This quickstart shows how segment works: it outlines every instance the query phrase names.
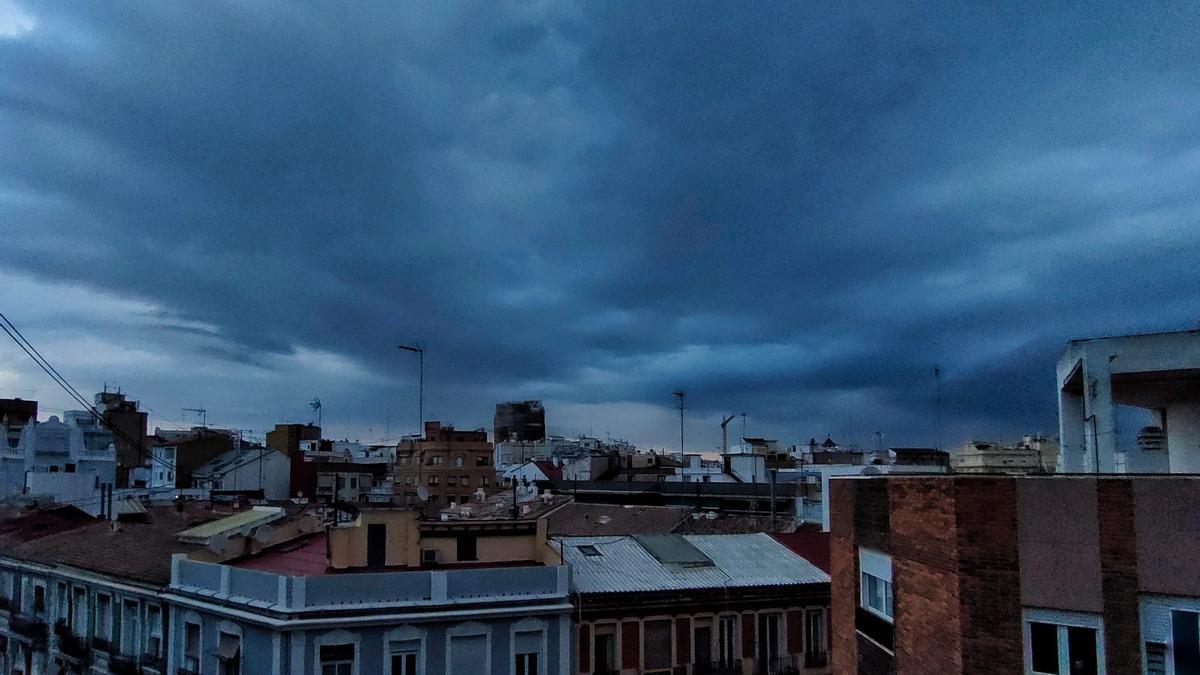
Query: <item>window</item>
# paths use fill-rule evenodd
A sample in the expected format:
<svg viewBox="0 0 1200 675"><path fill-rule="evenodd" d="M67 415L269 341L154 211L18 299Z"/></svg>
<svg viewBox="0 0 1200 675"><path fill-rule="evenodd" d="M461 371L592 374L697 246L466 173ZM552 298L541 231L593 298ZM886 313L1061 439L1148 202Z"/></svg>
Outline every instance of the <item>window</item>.
<svg viewBox="0 0 1200 675"><path fill-rule="evenodd" d="M475 463L477 467L482 466L488 466L490 463L490 458L485 455L477 455Z"/></svg>
<svg viewBox="0 0 1200 675"><path fill-rule="evenodd" d="M1099 618L1093 615L1035 610L1026 610L1025 633L1026 652L1025 656L1027 672L1042 675L1103 675L1102 639Z"/></svg>
<svg viewBox="0 0 1200 675"><path fill-rule="evenodd" d="M200 656L201 652L200 625L196 623L186 622L184 628L184 638L183 665L185 669L194 672L200 672L201 668L201 663Z"/></svg>
<svg viewBox="0 0 1200 675"><path fill-rule="evenodd" d="M891 558L883 554L865 549L860 549L860 606L890 622L893 620L893 604Z"/></svg>
<svg viewBox="0 0 1200 675"><path fill-rule="evenodd" d="M592 545L581 545L576 548L586 556L593 557L602 556L601 552L596 546Z"/></svg>
<svg viewBox="0 0 1200 675"><path fill-rule="evenodd" d="M473 535L459 535L457 538L457 561L474 561L478 560L477 553L477 538Z"/></svg>
<svg viewBox="0 0 1200 675"><path fill-rule="evenodd" d="M490 482L490 481L488 476L482 476L480 479L480 485L481 487L485 487L489 486Z"/></svg>
<svg viewBox="0 0 1200 675"><path fill-rule="evenodd" d="M538 664L538 652L531 652L529 653L517 653L515 656L515 671L516 675L539 675Z"/></svg>
<svg viewBox="0 0 1200 675"><path fill-rule="evenodd" d="M161 609L156 605L147 605L146 610L146 647L143 652L150 655L157 656L161 655L162 637L162 628Z"/></svg>
<svg viewBox="0 0 1200 675"><path fill-rule="evenodd" d="M69 625L71 616L70 607L70 595L68 585L64 582L59 582L56 587L55 606L55 619L60 620Z"/></svg>
<svg viewBox="0 0 1200 675"><path fill-rule="evenodd" d="M824 667L827 663L828 655L827 651L826 622L825 610L821 608L809 608L805 613L804 653L806 667Z"/></svg>
<svg viewBox="0 0 1200 675"><path fill-rule="evenodd" d="M97 594L96 599L95 622L95 635L98 639L106 641L111 641L112 637L112 612L111 597L106 594Z"/></svg>
<svg viewBox="0 0 1200 675"><path fill-rule="evenodd" d="M457 483L456 482L456 477L452 475L447 477L447 487L456 487Z"/></svg>
<svg viewBox="0 0 1200 675"><path fill-rule="evenodd" d="M644 636L643 641L644 645L643 664L645 670L664 670L669 671L673 662L672 620L650 620L643 623Z"/></svg>
<svg viewBox="0 0 1200 675"><path fill-rule="evenodd" d="M358 477L349 477L349 487L353 489L358 489Z"/></svg>
<svg viewBox="0 0 1200 675"><path fill-rule="evenodd" d="M45 614L46 608L46 589L44 585L39 584L35 584L33 588L33 600L32 609L34 614L41 616Z"/></svg>
<svg viewBox="0 0 1200 675"><path fill-rule="evenodd" d="M355 646L351 644L341 644L339 645L324 645L320 647L320 657L321 675L353 675L355 652Z"/></svg>
<svg viewBox="0 0 1200 675"><path fill-rule="evenodd" d="M616 650L616 637L615 633L616 627L613 623L603 625L594 625L593 648L593 665L595 673L612 673L617 671Z"/></svg>
<svg viewBox="0 0 1200 675"><path fill-rule="evenodd" d="M694 652L694 662L698 668L711 667L713 662L713 628L710 620L698 618L693 621L693 635L692 640Z"/></svg>
<svg viewBox="0 0 1200 675"><path fill-rule="evenodd" d="M442 465L444 461L444 457L440 455L436 455L431 458L430 463L433 465L438 466Z"/></svg>
<svg viewBox="0 0 1200 675"><path fill-rule="evenodd" d="M241 672L240 663L240 655L241 639L239 635L222 631L219 635L218 647L216 653L219 663L218 672L222 675L237 675Z"/></svg>
<svg viewBox="0 0 1200 675"><path fill-rule="evenodd" d="M1200 614L1190 611L1172 610L1171 615L1172 662L1175 675L1194 675L1200 672L1200 619ZM1147 659L1150 660L1151 650L1147 648Z"/></svg>
<svg viewBox="0 0 1200 675"><path fill-rule="evenodd" d="M432 475L428 477L428 485L435 486L439 485L439 476Z"/></svg>
<svg viewBox="0 0 1200 675"><path fill-rule="evenodd" d="M72 631L76 636L83 637L87 635L88 629L87 623L88 619L87 589L83 588L77 587L72 589L71 625Z"/></svg>
<svg viewBox="0 0 1200 675"><path fill-rule="evenodd" d="M454 458L454 467L463 467L465 462L464 456L460 455Z"/></svg>
<svg viewBox="0 0 1200 675"><path fill-rule="evenodd" d="M122 605L120 640L120 652L125 655L135 656L139 647L138 640L140 631L139 612L139 602L132 600L125 600Z"/></svg>
<svg viewBox="0 0 1200 675"><path fill-rule="evenodd" d="M737 655L737 617L733 615L726 615L719 618L718 651L718 665L724 668L731 668L736 665Z"/></svg>
<svg viewBox="0 0 1200 675"><path fill-rule="evenodd" d="M390 675L417 675L421 642L417 639L391 641L389 645L390 659Z"/></svg>
<svg viewBox="0 0 1200 675"><path fill-rule="evenodd" d="M759 663L771 668L779 658L780 635L779 624L780 615L773 613L758 614L757 653Z"/></svg>

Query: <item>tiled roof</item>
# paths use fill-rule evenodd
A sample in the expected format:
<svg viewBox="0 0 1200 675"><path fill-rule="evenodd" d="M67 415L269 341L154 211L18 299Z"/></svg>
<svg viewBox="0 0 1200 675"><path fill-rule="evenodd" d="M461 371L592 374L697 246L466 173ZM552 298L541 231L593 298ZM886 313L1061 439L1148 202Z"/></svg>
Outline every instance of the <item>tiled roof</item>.
<svg viewBox="0 0 1200 675"><path fill-rule="evenodd" d="M172 507L153 507L148 510L149 522L118 522L115 529L108 521L93 519L83 522L65 517L77 526L69 527L61 522L31 535L31 526L34 522L53 518L53 512L45 512L17 519L26 522L14 528L11 520L0 534L0 556L50 565L63 565L142 583L164 586L170 582L171 554L193 551L194 546L179 542L177 536L179 531L214 517L213 513L195 508L188 508L181 512Z"/></svg>
<svg viewBox="0 0 1200 675"><path fill-rule="evenodd" d="M532 463L550 480L562 480L563 476L561 467L557 466L552 462L544 460L536 460Z"/></svg>
<svg viewBox="0 0 1200 675"><path fill-rule="evenodd" d="M829 583L829 575L767 534L758 533L734 535L677 535L712 561L712 565L688 565L664 564L633 537L566 537L554 542L561 545L564 557L572 570L572 587L579 593L627 593L684 590L761 587Z"/></svg>

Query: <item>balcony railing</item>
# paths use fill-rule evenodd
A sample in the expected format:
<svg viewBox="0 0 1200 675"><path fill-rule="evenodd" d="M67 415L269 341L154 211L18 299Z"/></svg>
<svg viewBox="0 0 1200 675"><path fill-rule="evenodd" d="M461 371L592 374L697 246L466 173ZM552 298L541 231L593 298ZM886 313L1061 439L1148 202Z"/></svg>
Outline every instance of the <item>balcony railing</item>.
<svg viewBox="0 0 1200 675"><path fill-rule="evenodd" d="M140 675L140 670L137 661L134 657L127 655L114 653L110 657L108 664L109 672L115 675Z"/></svg>
<svg viewBox="0 0 1200 675"><path fill-rule="evenodd" d="M54 624L54 633L57 638L58 651L65 655L78 660L85 661L90 655L86 639L76 635L65 621L59 620Z"/></svg>
<svg viewBox="0 0 1200 675"><path fill-rule="evenodd" d="M816 668L828 666L829 662L828 652L809 652L805 654L804 664L806 668Z"/></svg>
<svg viewBox="0 0 1200 675"><path fill-rule="evenodd" d="M767 660L756 660L754 671L755 675L798 675L799 671L791 658L784 657Z"/></svg>
<svg viewBox="0 0 1200 675"><path fill-rule="evenodd" d="M35 615L20 613L14 613L10 620L10 628L13 632L29 639L36 644L45 644L48 636L48 628L44 619Z"/></svg>

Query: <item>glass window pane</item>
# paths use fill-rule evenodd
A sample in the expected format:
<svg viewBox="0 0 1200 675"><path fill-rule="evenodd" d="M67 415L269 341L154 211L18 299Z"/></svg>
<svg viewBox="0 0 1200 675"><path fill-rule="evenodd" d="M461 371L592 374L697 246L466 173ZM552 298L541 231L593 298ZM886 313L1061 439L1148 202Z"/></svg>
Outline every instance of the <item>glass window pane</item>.
<svg viewBox="0 0 1200 675"><path fill-rule="evenodd" d="M1035 672L1058 675L1059 671L1058 644L1058 629L1056 625L1036 622L1030 622L1030 646L1032 657L1032 668Z"/></svg>
<svg viewBox="0 0 1200 675"><path fill-rule="evenodd" d="M1071 675L1097 675L1097 656L1096 633L1095 629L1079 627L1067 627L1068 643L1068 652Z"/></svg>
<svg viewBox="0 0 1200 675"><path fill-rule="evenodd" d="M1200 675L1200 627L1197 613L1185 611L1172 611L1173 656L1174 674L1179 675Z"/></svg>

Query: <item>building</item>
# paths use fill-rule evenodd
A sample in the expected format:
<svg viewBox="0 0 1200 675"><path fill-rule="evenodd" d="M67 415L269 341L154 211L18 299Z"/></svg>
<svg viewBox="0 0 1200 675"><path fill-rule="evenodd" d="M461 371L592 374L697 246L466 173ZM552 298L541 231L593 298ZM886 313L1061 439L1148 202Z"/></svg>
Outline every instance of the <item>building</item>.
<svg viewBox="0 0 1200 675"><path fill-rule="evenodd" d="M631 536L567 537L556 540L572 570L572 589L577 600L577 673L675 673L681 675L712 673L827 673L829 576L768 534L735 535L640 534Z"/></svg>
<svg viewBox="0 0 1200 675"><path fill-rule="evenodd" d="M833 626L833 673L939 673L1056 673L1078 675L1199 672L1200 664L1200 551L1195 544L1200 536L1200 478L1193 476L887 476L834 479L831 489L834 522L831 537Z"/></svg>
<svg viewBox="0 0 1200 675"><path fill-rule="evenodd" d="M451 503L467 503L476 490L493 488L497 478L492 462L494 448L487 438L487 432L482 429L472 431L460 430L436 421L426 421L423 439L404 439L398 446L394 474L394 490L401 503L411 505L420 503L420 494L426 494L428 508L439 509Z"/></svg>
<svg viewBox="0 0 1200 675"><path fill-rule="evenodd" d="M90 411L66 411L61 421L56 415L43 422L28 420L15 439L10 435L6 444L0 448L0 497L28 494L50 497L59 501L71 501L92 495L102 485L114 485L116 469L116 449L111 432L104 428Z"/></svg>
<svg viewBox="0 0 1200 675"><path fill-rule="evenodd" d="M284 500L292 496L290 489L290 475L291 459L282 452L259 446L251 446L227 451L192 471L192 487L215 492L256 492L263 498L269 500Z"/></svg>
<svg viewBox="0 0 1200 675"><path fill-rule="evenodd" d="M581 472L586 470L591 478L586 477L581 473L578 479L601 479L605 474L623 466L634 466L639 460L644 462L653 457L648 453L639 453L636 447L625 441L617 440L605 440L584 436L573 438L552 436L536 441L508 441L495 443L494 462L497 472L501 473L513 466L539 460L553 461L561 465L578 464ZM589 462L586 468L579 462L588 457Z"/></svg>
<svg viewBox="0 0 1200 675"><path fill-rule="evenodd" d="M666 481L691 482L735 482L736 478L724 472L724 466L722 461L718 459L709 459L698 453L686 453L683 458L683 465L677 468L674 474L667 477Z"/></svg>
<svg viewBox="0 0 1200 675"><path fill-rule="evenodd" d="M114 436L117 452L117 487L130 487L134 484L129 480L130 472L147 464L147 413L140 411L138 402L129 400L120 391L110 392L106 390L94 395L94 407L102 417L106 427L115 431Z"/></svg>
<svg viewBox="0 0 1200 675"><path fill-rule="evenodd" d="M277 450L289 456L300 453L302 441L320 441L322 437L321 428L315 425L290 423L291 424L276 424L272 431L267 432L265 439L267 447Z"/></svg>
<svg viewBox="0 0 1200 675"><path fill-rule="evenodd" d="M194 427L186 430L167 430L156 428L154 435L150 440L151 468L151 481L148 487L156 489L192 488L194 471L221 455L235 449L240 441L238 435L229 430L204 427Z"/></svg>
<svg viewBox="0 0 1200 675"><path fill-rule="evenodd" d="M1057 363L1057 372L1061 453L1058 470L1069 472L1200 473L1200 330L1076 340L1070 341ZM1118 447L1117 405L1141 408L1155 419L1151 426L1158 429L1161 442L1145 447Z"/></svg>
<svg viewBox="0 0 1200 675"><path fill-rule="evenodd" d="M300 535L290 542L224 563L203 562L181 554L172 558L172 583L165 597L171 608L168 671L212 675L229 672L286 674L497 675L571 672L571 612L568 571L545 541L545 526L534 520L420 522L413 511L360 510L352 521Z"/></svg>
<svg viewBox="0 0 1200 675"><path fill-rule="evenodd" d="M935 448L913 447L894 447L889 449L892 464L908 466L923 466L940 467L943 471L949 468L950 462L949 453Z"/></svg>
<svg viewBox="0 0 1200 675"><path fill-rule="evenodd" d="M394 489L389 472L389 465L379 462L365 463L304 454L294 454L289 457L288 492L292 498L310 499L323 504L344 503L391 503L394 497Z"/></svg>
<svg viewBox="0 0 1200 675"><path fill-rule="evenodd" d="M1040 455L1040 464L1048 474L1056 471L1059 460L1060 445L1057 439L1038 433L1024 435L1021 441L1015 444L1015 448L1032 450ZM1146 427L1139 436L1139 449L1146 449L1140 447L1142 442L1146 437L1146 431L1157 428L1151 427ZM1153 449L1161 450L1161 429L1156 429L1159 435L1159 445Z"/></svg>
<svg viewBox="0 0 1200 675"><path fill-rule="evenodd" d="M497 403L494 419L494 442L516 442L521 443L542 441L546 436L545 411L540 401L531 400L517 402Z"/></svg>
<svg viewBox="0 0 1200 675"><path fill-rule="evenodd" d="M1027 446L1003 447L999 443L980 441L968 441L950 459L951 468L958 473L1010 473L1014 474L1037 473L1048 473L1042 462L1043 456L1037 449Z"/></svg>
<svg viewBox="0 0 1200 675"><path fill-rule="evenodd" d="M193 550L198 555L212 555L202 547L180 541L176 533L192 525L222 515L205 508L182 507L149 507L111 522L96 519L71 506L38 511L0 523L0 672L27 675L43 673L138 673L166 675L170 613L162 597L171 577L171 554Z"/></svg>
<svg viewBox="0 0 1200 675"><path fill-rule="evenodd" d="M37 420L38 410L38 401L26 401L19 398L13 399L0 399L0 424L6 428L22 429L28 422Z"/></svg>

